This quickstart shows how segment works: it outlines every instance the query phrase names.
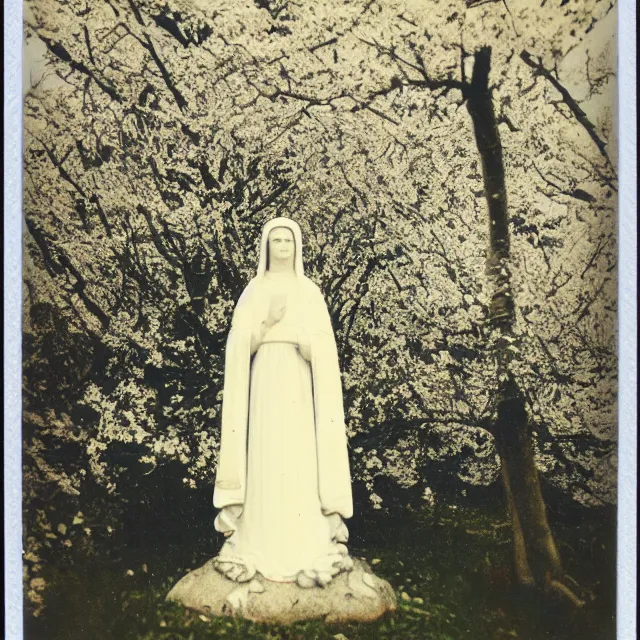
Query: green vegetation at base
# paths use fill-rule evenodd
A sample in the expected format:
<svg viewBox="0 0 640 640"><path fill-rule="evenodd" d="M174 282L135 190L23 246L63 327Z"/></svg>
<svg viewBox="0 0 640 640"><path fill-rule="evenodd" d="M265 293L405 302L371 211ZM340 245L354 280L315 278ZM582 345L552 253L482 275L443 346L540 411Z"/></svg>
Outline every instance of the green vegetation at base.
<svg viewBox="0 0 640 640"><path fill-rule="evenodd" d="M566 604L550 602L538 593L521 591L512 585L510 527L503 514L466 506L445 506L435 512L375 513L352 524L351 554L366 557L377 574L390 581L398 595L399 608L395 614L371 624L326 625L319 620L287 626L255 624L240 619L208 618L163 601L166 594L179 578L214 555L219 540L202 528L191 529L191 537L178 544L162 544L160 538L148 538L148 547L131 546L87 556L79 553L63 567L59 564L44 567L42 574L48 585L45 594L45 608L37 618L27 617L25 631L26 640L73 640L77 639L196 640L212 638L290 640L372 639L461 640L510 640L608 640L615 637L615 512L577 508L554 514L553 524L570 576L579 584L586 601L584 609L571 611Z"/></svg>

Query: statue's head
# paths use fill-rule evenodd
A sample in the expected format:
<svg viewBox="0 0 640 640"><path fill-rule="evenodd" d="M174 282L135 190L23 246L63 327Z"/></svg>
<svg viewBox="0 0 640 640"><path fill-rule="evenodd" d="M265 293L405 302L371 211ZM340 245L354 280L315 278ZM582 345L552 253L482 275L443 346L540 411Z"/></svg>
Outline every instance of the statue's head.
<svg viewBox="0 0 640 640"><path fill-rule="evenodd" d="M267 268L276 263L282 266L289 265L293 271L293 263L295 252L295 242L294 235L291 229L286 227L275 227L269 232L268 239L268 264Z"/></svg>
<svg viewBox="0 0 640 640"><path fill-rule="evenodd" d="M270 220L264 225L261 236L259 254L259 260L257 275L262 277L266 272L276 270L283 271L292 270L296 276L303 276L304 270L302 259L302 236L300 226L293 220L283 217L278 217Z"/></svg>

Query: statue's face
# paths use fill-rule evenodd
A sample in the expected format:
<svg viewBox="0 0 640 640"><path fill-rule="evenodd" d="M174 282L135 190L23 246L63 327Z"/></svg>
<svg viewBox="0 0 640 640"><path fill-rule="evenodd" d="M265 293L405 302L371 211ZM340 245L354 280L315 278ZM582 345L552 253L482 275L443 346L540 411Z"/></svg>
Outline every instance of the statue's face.
<svg viewBox="0 0 640 640"><path fill-rule="evenodd" d="M269 256L271 260L283 261L293 257L295 249L295 243L293 233L289 228L283 227L277 227L270 232L268 237L269 251Z"/></svg>

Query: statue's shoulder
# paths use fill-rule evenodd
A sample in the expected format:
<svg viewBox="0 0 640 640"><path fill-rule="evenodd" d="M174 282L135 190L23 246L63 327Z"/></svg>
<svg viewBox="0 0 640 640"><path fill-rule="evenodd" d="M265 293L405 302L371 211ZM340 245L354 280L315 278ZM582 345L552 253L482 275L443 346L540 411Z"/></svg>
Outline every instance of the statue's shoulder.
<svg viewBox="0 0 640 640"><path fill-rule="evenodd" d="M303 276L302 281L306 292L311 296L315 298L318 298L324 301L324 295L320 287L307 276Z"/></svg>
<svg viewBox="0 0 640 640"><path fill-rule="evenodd" d="M263 279L258 276L254 276L254 277L250 279L244 289L241 297L249 294L257 289L261 283Z"/></svg>
<svg viewBox="0 0 640 640"><path fill-rule="evenodd" d="M253 293L257 290L258 286L258 282L259 278L256 276L249 281L243 290L237 302L236 307L240 307L248 302L252 296Z"/></svg>
<svg viewBox="0 0 640 640"><path fill-rule="evenodd" d="M307 278L306 279L308 283L306 286L306 296L308 308L313 315L318 315L323 316L328 313L328 307L327 300L320 286L314 282Z"/></svg>

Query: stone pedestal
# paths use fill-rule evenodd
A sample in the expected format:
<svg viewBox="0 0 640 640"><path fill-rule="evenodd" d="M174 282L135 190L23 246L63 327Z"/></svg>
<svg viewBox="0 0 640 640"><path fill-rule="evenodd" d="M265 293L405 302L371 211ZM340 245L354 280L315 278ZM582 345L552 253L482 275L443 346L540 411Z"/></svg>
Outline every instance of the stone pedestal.
<svg viewBox="0 0 640 640"><path fill-rule="evenodd" d="M323 619L328 623L354 621L372 621L396 609L396 599L394 591L387 581L375 576L366 562L354 558L354 568L350 571L339 574L325 587L300 588L297 584L272 582L259 575L249 582L241 583L230 581L216 570L211 561L183 577L168 594L167 600L180 603L189 608L209 616L239 616L253 621L286 624L308 619Z"/></svg>

